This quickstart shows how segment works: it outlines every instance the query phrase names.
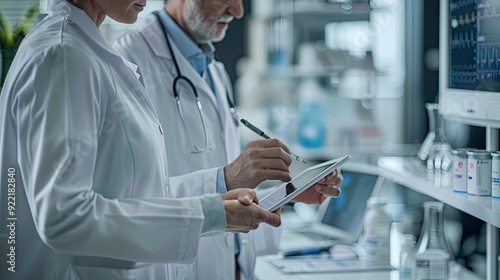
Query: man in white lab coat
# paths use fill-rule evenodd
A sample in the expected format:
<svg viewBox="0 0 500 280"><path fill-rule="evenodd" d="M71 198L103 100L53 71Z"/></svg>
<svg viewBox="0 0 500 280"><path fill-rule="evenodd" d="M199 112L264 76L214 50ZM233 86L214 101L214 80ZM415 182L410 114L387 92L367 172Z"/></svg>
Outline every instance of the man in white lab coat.
<svg viewBox="0 0 500 280"><path fill-rule="evenodd" d="M191 263L196 257L200 235L228 231L248 232L263 221L278 226L279 216L268 212L249 202L244 205L237 194L252 196L253 191L247 190L220 195L210 194L192 198L172 199L163 137L177 133L162 128L154 108L144 88L137 78L136 67L116 53L97 27L107 15L122 22L133 22L146 3L141 0L49 0L50 14L30 32L21 45L8 74L0 99L0 280L107 279L139 279L170 280L178 278L176 273L168 263ZM200 173L188 176L201 187L215 185L215 181Z"/></svg>
<svg viewBox="0 0 500 280"><path fill-rule="evenodd" d="M237 120L231 113L233 96L228 76L222 64L214 60L214 48L210 41L222 40L229 23L235 18L241 18L243 14L242 0L168 0L163 11L148 16L140 28L118 39L113 45L125 58L138 65L142 80L153 102L163 127L177 133L165 138L170 174L174 176L205 169L216 169L219 177L225 180L227 190L214 188L204 189L194 188L185 182L180 187L176 178L172 178L174 196L190 196L205 193L221 193L234 188L252 188L264 180L271 179L287 181L289 178L283 163L273 159L273 152L276 148L277 140L261 140L250 143L241 154L239 138L237 132ZM241 279L252 279L256 255L276 253L279 242L280 230L273 230L269 227L262 226L254 234L239 234L235 249L232 233L215 234L201 239L197 260L191 267L179 265L178 274L186 273L186 279L233 279L235 274L235 266L241 268ZM336 172L327 177L323 182L310 189L299 199L304 202L319 203L327 196L336 196L340 191L334 187L340 183L341 178ZM203 119L200 115L195 95L197 95L203 108ZM235 252L237 257L237 264L235 264Z"/></svg>

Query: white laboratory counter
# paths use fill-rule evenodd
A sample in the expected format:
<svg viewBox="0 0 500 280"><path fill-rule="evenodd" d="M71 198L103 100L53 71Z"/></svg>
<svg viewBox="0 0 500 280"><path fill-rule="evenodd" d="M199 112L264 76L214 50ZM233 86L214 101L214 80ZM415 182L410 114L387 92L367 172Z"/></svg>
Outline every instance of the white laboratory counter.
<svg viewBox="0 0 500 280"><path fill-rule="evenodd" d="M266 256L257 258L255 273L256 280L330 280L334 279L349 280L399 280L399 271L397 270L370 271L356 272L343 272L321 273L303 273L297 274L293 273L286 274L281 272L281 270L277 268L272 264L266 261ZM449 280L482 280L477 275L462 267L463 266L456 265L454 269L450 274Z"/></svg>
<svg viewBox="0 0 500 280"><path fill-rule="evenodd" d="M257 258L255 273L255 280L319 280L326 279L330 280L334 279L351 280L399 280L399 272L397 269L389 270L373 270L353 272L342 272L312 273L308 272L304 273L284 273L274 265L267 260L272 256L263 256ZM289 229L308 222L308 219L304 220L294 211L289 207L284 207L282 211L282 224L284 228L282 235L280 246L280 250L292 248L297 242L290 233ZM479 276L460 265L456 264L450 272L449 280L482 280Z"/></svg>
<svg viewBox="0 0 500 280"><path fill-rule="evenodd" d="M399 275L397 270L387 271L352 272L319 273L284 274L272 264L266 261L264 257L259 257L256 264L255 275L256 280L327 280L337 279L346 280L399 280Z"/></svg>

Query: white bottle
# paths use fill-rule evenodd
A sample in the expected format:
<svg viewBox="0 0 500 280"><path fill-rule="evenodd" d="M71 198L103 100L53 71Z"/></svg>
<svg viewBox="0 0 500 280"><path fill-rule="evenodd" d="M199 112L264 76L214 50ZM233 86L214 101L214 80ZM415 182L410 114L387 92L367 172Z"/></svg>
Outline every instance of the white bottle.
<svg viewBox="0 0 500 280"><path fill-rule="evenodd" d="M392 220L384 210L384 208L387 203L387 199L384 197L372 197L367 200L367 211L365 215L363 224L364 232L360 239L359 244L364 253L367 260L385 260L390 261L390 232Z"/></svg>
<svg viewBox="0 0 500 280"><path fill-rule="evenodd" d="M402 246L400 254L400 266L399 270L400 274L400 280L413 280L415 261L414 249L415 249L416 240L415 236L406 233L403 237Z"/></svg>

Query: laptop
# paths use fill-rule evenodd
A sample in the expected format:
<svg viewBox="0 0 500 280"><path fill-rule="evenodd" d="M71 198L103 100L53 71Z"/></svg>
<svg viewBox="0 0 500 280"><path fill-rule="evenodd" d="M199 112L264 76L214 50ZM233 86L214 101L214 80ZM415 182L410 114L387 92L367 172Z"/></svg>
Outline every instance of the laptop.
<svg viewBox="0 0 500 280"><path fill-rule="evenodd" d="M355 243L361 234L364 214L366 210L366 202L369 197L378 195L383 185L384 178L378 175L378 170L376 166L352 162L348 162L341 169L343 180L341 184L342 194L339 198L328 199L319 206L312 223L304 224L300 226L285 227L281 238L280 249L281 253L286 255L288 252L311 248L311 249L324 247L339 243Z"/></svg>

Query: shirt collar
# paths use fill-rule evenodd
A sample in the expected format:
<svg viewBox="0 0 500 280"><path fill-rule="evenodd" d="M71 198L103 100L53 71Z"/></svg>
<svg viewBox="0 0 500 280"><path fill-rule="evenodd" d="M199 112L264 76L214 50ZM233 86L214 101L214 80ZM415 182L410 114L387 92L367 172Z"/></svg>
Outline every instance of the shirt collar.
<svg viewBox="0 0 500 280"><path fill-rule="evenodd" d="M200 74L207 69L209 63L213 61L215 54L215 48L211 42L206 44L198 45L190 38L187 35L168 14L164 9L159 13L160 19L160 23L164 26L173 42L177 45L181 53Z"/></svg>

